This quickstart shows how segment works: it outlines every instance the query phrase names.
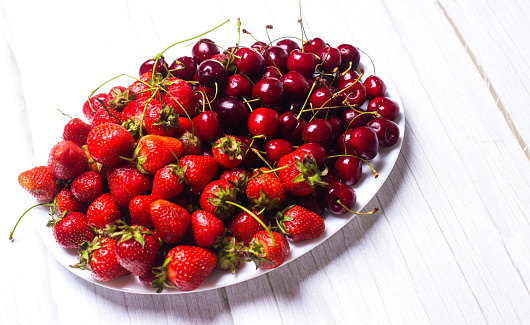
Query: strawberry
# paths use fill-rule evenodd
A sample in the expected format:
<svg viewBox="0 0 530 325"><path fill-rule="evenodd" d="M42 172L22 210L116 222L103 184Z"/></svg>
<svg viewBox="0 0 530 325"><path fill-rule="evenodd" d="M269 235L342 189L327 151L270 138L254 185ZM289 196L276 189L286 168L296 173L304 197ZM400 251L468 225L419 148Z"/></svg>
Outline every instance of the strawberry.
<svg viewBox="0 0 530 325"><path fill-rule="evenodd" d="M72 182L70 188L72 194L77 201L84 203L89 203L93 201L100 195L103 193L104 185L102 176L98 173L94 171L89 171L84 172L75 178Z"/></svg>
<svg viewBox="0 0 530 325"><path fill-rule="evenodd" d="M182 191L184 187L184 170L181 170L179 166L174 164L170 164L158 170L155 174L153 180L153 184L151 196L154 200L162 199L169 200L173 198L178 196Z"/></svg>
<svg viewBox="0 0 530 325"><path fill-rule="evenodd" d="M227 169L223 171L219 177L219 179L223 180L227 180L239 188L240 192L244 192L248 180L252 175L252 173L246 169L241 167L234 167L236 168Z"/></svg>
<svg viewBox="0 0 530 325"><path fill-rule="evenodd" d="M247 182L245 193L249 201L258 209L271 209L275 208L285 200L285 189L278 177L266 167L259 168L261 169L256 170L252 178Z"/></svg>
<svg viewBox="0 0 530 325"><path fill-rule="evenodd" d="M87 211L86 216L88 224L98 229L103 229L107 225L112 224L121 218L121 212L118 206L113 199L110 193L103 193L90 204Z"/></svg>
<svg viewBox="0 0 530 325"><path fill-rule="evenodd" d="M246 255L247 249L243 242L239 242L233 237L219 237L214 247L214 249L217 255L217 263L216 268L221 270L226 271L230 270L234 275L237 268L243 263L243 259Z"/></svg>
<svg viewBox="0 0 530 325"><path fill-rule="evenodd" d="M253 236L260 231L264 230L263 226L257 221L246 211L241 211L232 217L228 223L227 228L232 235L238 242L242 242L246 245L249 245L251 241ZM254 209L252 211L265 225L267 222L266 218L263 213L260 213Z"/></svg>
<svg viewBox="0 0 530 325"><path fill-rule="evenodd" d="M143 116L143 120L146 130L150 134L154 134L164 136L176 137L179 133L179 129L178 116L174 112L172 107L163 105L161 102L155 99L153 99L148 102Z"/></svg>
<svg viewBox="0 0 530 325"><path fill-rule="evenodd" d="M166 266L168 277L168 282L182 291L191 291L196 289L204 282L215 266L217 262L216 255L212 252L201 247L180 245L175 247L168 252L167 256L168 262Z"/></svg>
<svg viewBox="0 0 530 325"><path fill-rule="evenodd" d="M217 238L223 235L225 230L223 222L218 218L214 215L206 211L202 210L196 210L191 216L191 230L194 241L196 245L200 247L207 248L213 246L216 242Z"/></svg>
<svg viewBox="0 0 530 325"><path fill-rule="evenodd" d="M55 199L55 207L58 213L61 214L68 212L77 212L86 213L88 208L88 204L79 201L75 198L70 189L67 188L60 191L57 195Z"/></svg>
<svg viewBox="0 0 530 325"><path fill-rule="evenodd" d="M263 269L269 269L276 268L282 264L290 253L290 246L287 240L278 233L273 231L274 245L270 235L266 230L262 230L254 235L249 247L249 251L251 254L251 259L256 263L256 267L259 267Z"/></svg>
<svg viewBox="0 0 530 325"><path fill-rule="evenodd" d="M312 193L317 185L325 186L328 185L320 180L321 173L313 156L305 151L300 150L296 150L280 158L278 164L278 168L282 168L278 173L281 181L287 191L294 196L305 196ZM285 168L282 167L288 166Z"/></svg>
<svg viewBox="0 0 530 325"><path fill-rule="evenodd" d="M179 116L178 118L179 126L179 131L176 137L180 138L185 132L193 133L192 121L187 117L183 116Z"/></svg>
<svg viewBox="0 0 530 325"><path fill-rule="evenodd" d="M226 202L237 202L237 188L233 184L226 180L214 180L205 186L200 196L199 202L201 209L213 214L221 219L225 219L234 213L235 206Z"/></svg>
<svg viewBox="0 0 530 325"><path fill-rule="evenodd" d="M72 249L77 249L82 243L86 241L90 242L97 236L88 224L85 215L79 212L68 212L61 219L57 221L53 227L53 235L58 244L63 248Z"/></svg>
<svg viewBox="0 0 530 325"><path fill-rule="evenodd" d="M119 118L120 114L119 112L113 109L109 108L105 108L105 109L100 110L95 113L91 122L91 127L93 128L98 125L100 124L107 123L112 123L121 125L122 123L121 119Z"/></svg>
<svg viewBox="0 0 530 325"><path fill-rule="evenodd" d="M233 168L238 166L243 160L245 156L245 147L241 141L237 137L233 136L227 135L215 141L212 145L212 152L214 157L218 164L225 168Z"/></svg>
<svg viewBox="0 0 530 325"><path fill-rule="evenodd" d="M108 106L113 109L120 112L132 101L136 98L136 94L128 89L124 87L120 86L115 86L109 91L108 96Z"/></svg>
<svg viewBox="0 0 530 325"><path fill-rule="evenodd" d="M92 128L91 126L79 118L73 118L64 126L63 133L63 140L68 140L73 142L81 147L86 144L87 138Z"/></svg>
<svg viewBox="0 0 530 325"><path fill-rule="evenodd" d="M86 170L88 165L88 160L85 153L78 145L71 141L67 140L63 140L55 145L50 151L47 163L51 173L61 180L71 180Z"/></svg>
<svg viewBox="0 0 530 325"><path fill-rule="evenodd" d="M154 201L150 195L138 195L133 198L129 203L129 207L128 208L129 212L130 224L142 226L146 228L153 229L154 227L150 214L150 205Z"/></svg>
<svg viewBox="0 0 530 325"><path fill-rule="evenodd" d="M137 195L145 194L151 190L153 176L141 173L135 166L134 164L127 162L119 166L110 168L109 167L106 173L107 181L110 192L117 205L121 207L128 207L130 200Z"/></svg>
<svg viewBox="0 0 530 325"><path fill-rule="evenodd" d="M287 238L293 241L300 241L312 239L320 237L324 233L325 225L323 218L316 213L297 205L292 205L277 213L275 218L280 232Z"/></svg>
<svg viewBox="0 0 530 325"><path fill-rule="evenodd" d="M127 88L131 91L135 93L137 99L142 99L147 100L150 98L160 99L160 94L159 87L162 77L160 74L155 74L154 78L152 72L146 72L141 75L139 79L138 79L132 84Z"/></svg>
<svg viewBox="0 0 530 325"><path fill-rule="evenodd" d="M164 200L156 200L151 204L150 211L150 215L154 225L156 232L162 240L162 241L169 244L173 244L179 241L186 232L190 226L191 220L191 215L186 209L174 203Z"/></svg>
<svg viewBox="0 0 530 325"><path fill-rule="evenodd" d="M95 113L100 110L104 109L104 107L106 107L108 103L108 95L104 93L99 93L89 98L84 104L82 108L83 113L86 118L89 122L91 122Z"/></svg>
<svg viewBox="0 0 530 325"><path fill-rule="evenodd" d="M197 104L191 87L186 81L176 78L170 78L164 81L164 83L166 90L162 95L162 101L167 105L173 108L174 112L177 114L186 115L192 117L196 115L195 109Z"/></svg>
<svg viewBox="0 0 530 325"><path fill-rule="evenodd" d="M107 282L131 273L118 263L115 251L116 245L116 240L109 238L103 238L97 237L90 242L84 242L81 246L82 249L79 254L79 262L71 267L92 271L91 272L92 276L98 281Z"/></svg>
<svg viewBox="0 0 530 325"><path fill-rule="evenodd" d="M117 260L120 265L132 273L138 276L141 276L151 271L160 246L159 238L155 233L148 229L140 226L130 226L123 222L119 227L119 231L113 233L110 237L118 239L116 245L115 251Z"/></svg>
<svg viewBox="0 0 530 325"><path fill-rule="evenodd" d="M218 166L214 158L209 156L190 155L180 158L180 165L183 170L185 167L185 182L188 187L186 191L191 194L195 195L201 193L205 186L213 180L218 170Z"/></svg>
<svg viewBox="0 0 530 325"><path fill-rule="evenodd" d="M89 153L93 160L104 166L111 167L117 166L123 162L122 157L128 158L132 158L134 152L135 142L132 136L123 126L111 123L103 123L93 128L89 134L87 140L87 148Z"/></svg>
<svg viewBox="0 0 530 325"><path fill-rule="evenodd" d="M23 172L18 177L18 181L20 185L39 201L44 202L49 202L53 200L58 193L60 189L58 178L51 173L47 166L38 166Z"/></svg>
<svg viewBox="0 0 530 325"><path fill-rule="evenodd" d="M153 175L161 168L175 161L182 153L182 143L178 139L171 137L150 134L142 137L139 140L135 152L138 169L143 173L148 173Z"/></svg>

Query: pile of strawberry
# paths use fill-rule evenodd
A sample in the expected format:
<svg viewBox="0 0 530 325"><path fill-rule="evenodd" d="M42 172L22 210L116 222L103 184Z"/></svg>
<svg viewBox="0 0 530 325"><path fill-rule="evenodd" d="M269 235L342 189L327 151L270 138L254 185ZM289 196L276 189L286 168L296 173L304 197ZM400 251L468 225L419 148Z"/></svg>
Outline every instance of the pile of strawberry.
<svg viewBox="0 0 530 325"><path fill-rule="evenodd" d="M274 43L257 42L250 47L235 46L221 52L212 40L202 39L195 43L191 55L178 58L169 66L161 54L141 64L139 77L126 87L116 86L107 93L92 94L82 107L86 121L74 117L64 126L63 139L50 150L47 166L38 166L19 174L19 184L51 210L53 234L60 247L79 250L79 263L73 266L89 270L98 281L108 281L133 273L142 283L159 288L174 287L184 291L195 290L215 268L235 272L243 262L254 261L259 268L269 269L279 267L290 253L289 241L301 241L317 238L323 234L325 227L323 216L326 210L336 214L351 212L357 198L352 187L361 177L363 164L375 157L379 148L392 146L399 137L399 130L393 121L399 114L399 106L387 96L385 83L375 75L363 78L358 49L346 43L333 48L318 37L301 44L286 38Z"/></svg>

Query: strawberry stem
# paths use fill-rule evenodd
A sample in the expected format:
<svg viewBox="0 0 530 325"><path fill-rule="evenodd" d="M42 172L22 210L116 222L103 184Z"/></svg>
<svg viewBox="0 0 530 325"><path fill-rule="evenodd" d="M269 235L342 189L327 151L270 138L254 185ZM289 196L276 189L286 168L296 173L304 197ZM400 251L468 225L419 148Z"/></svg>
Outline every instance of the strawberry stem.
<svg viewBox="0 0 530 325"><path fill-rule="evenodd" d="M237 203L229 201L226 201L226 203L230 204L237 207L251 215L263 228L267 231L270 236L273 246L276 247L276 244L272 233L269 227L264 224L255 214L248 209Z"/></svg>

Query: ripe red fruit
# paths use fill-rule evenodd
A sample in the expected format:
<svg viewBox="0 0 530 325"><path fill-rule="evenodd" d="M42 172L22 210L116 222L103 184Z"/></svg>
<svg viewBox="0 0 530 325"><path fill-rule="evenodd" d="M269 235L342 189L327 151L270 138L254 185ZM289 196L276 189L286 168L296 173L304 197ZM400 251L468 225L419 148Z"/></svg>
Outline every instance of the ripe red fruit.
<svg viewBox="0 0 530 325"><path fill-rule="evenodd" d="M151 271L159 250L160 244L158 236L152 231L146 228L139 226L130 226L124 223L123 223L118 231L112 234L112 237L117 239L115 251L118 263L124 268L137 276L141 276Z"/></svg>
<svg viewBox="0 0 530 325"><path fill-rule="evenodd" d="M85 153L78 145L71 141L67 140L63 140L55 145L50 151L48 161L48 167L51 173L55 175L58 179L65 180L71 180L86 170L88 163L88 159Z"/></svg>
<svg viewBox="0 0 530 325"><path fill-rule="evenodd" d="M396 119L399 114L400 110L399 106L396 102L389 98L380 96L373 99L369 102L368 106L367 111L372 112L377 111L381 116L381 117L392 121Z"/></svg>
<svg viewBox="0 0 530 325"><path fill-rule="evenodd" d="M151 71L145 73L140 76L141 77L128 87L129 91L133 92L133 93L137 94L137 99L142 99L146 100L152 98L159 100L160 96L159 86L162 80L162 76L159 74L155 74L154 78Z"/></svg>
<svg viewBox="0 0 530 325"><path fill-rule="evenodd" d="M212 152L215 159L218 164L225 168L233 168L238 166L243 160L245 156L245 148L243 144L237 137L233 136L227 135L215 141L212 145Z"/></svg>
<svg viewBox="0 0 530 325"><path fill-rule="evenodd" d="M183 150L182 143L176 138L158 135L149 134L140 138L136 147L135 154L137 161L137 168L143 173L148 173L153 175L161 168L175 161L179 157L181 156Z"/></svg>
<svg viewBox="0 0 530 325"><path fill-rule="evenodd" d="M142 111L141 119L143 116L143 122L146 130L149 134L174 137L179 134L179 122L177 114L174 111L173 107L164 105L159 100L153 99L146 103L145 114Z"/></svg>
<svg viewBox="0 0 530 325"><path fill-rule="evenodd" d="M212 111L205 111L200 113L192 119L192 123L195 135L204 143L209 143L213 141L217 138L219 131L220 125L220 121L218 116L216 112Z"/></svg>
<svg viewBox="0 0 530 325"><path fill-rule="evenodd" d="M82 243L86 241L90 242L94 239L96 235L88 224L84 214L80 212L68 212L65 216L55 223L53 230L53 235L56 241L61 247L69 249L77 249Z"/></svg>
<svg viewBox="0 0 530 325"><path fill-rule="evenodd" d="M320 179L321 174L317 164L313 156L302 150L295 150L295 151L282 157L279 161L278 168L289 166L278 171L278 174L282 183L287 191L291 194L297 196L305 196L312 193L317 185L323 185Z"/></svg>
<svg viewBox="0 0 530 325"><path fill-rule="evenodd" d="M215 44L215 42L209 39L200 39L192 48L191 52L194 60L195 60L196 64L199 64L205 60L212 58L215 55L220 53L219 48Z"/></svg>
<svg viewBox="0 0 530 325"><path fill-rule="evenodd" d="M214 253L201 247L180 245L175 247L168 252L167 256L170 260L166 267L167 269L169 283L175 286L182 291L189 291L197 289L205 280L214 268L217 262L217 258Z"/></svg>
<svg viewBox="0 0 530 325"><path fill-rule="evenodd" d="M211 182L205 186L200 196L199 202L201 209L214 215L221 219L225 219L231 215L234 211L235 207L225 201L233 202L237 202L237 188L235 188L233 184L226 180L217 179Z"/></svg>
<svg viewBox="0 0 530 325"><path fill-rule="evenodd" d="M47 166L38 166L23 172L19 175L18 180L20 185L39 201L44 202L48 202L52 201L60 190L60 186L57 177L51 173Z"/></svg>
<svg viewBox="0 0 530 325"><path fill-rule="evenodd" d="M276 214L276 221L281 233L287 238L293 241L300 241L312 239L320 237L324 233L325 225L323 218L318 214L298 205L294 205L286 208Z"/></svg>
<svg viewBox="0 0 530 325"><path fill-rule="evenodd" d="M252 136L262 136L266 138L270 138L274 136L279 131L280 121L278 112L269 108L261 107L255 109L251 112L247 122L249 131Z"/></svg>
<svg viewBox="0 0 530 325"><path fill-rule="evenodd" d="M207 184L211 182L215 176L218 170L218 166L214 158L209 156L191 155L181 157L180 162L181 169L185 170L185 182L187 186L186 191L190 194L199 194L205 188Z"/></svg>
<svg viewBox="0 0 530 325"><path fill-rule="evenodd" d="M269 209L275 208L285 200L285 189L278 177L274 172L270 172L270 168L262 167L254 173L254 174L247 184L245 192L248 200L254 205L254 207L260 210L264 208Z"/></svg>
<svg viewBox="0 0 530 325"><path fill-rule="evenodd" d="M195 109L197 104L193 92L193 90L189 84L183 80L175 78L170 78L163 83L166 87L166 92L163 93L162 98L162 102L169 106L173 108L174 113L177 114L186 115L192 117L196 115Z"/></svg>
<svg viewBox="0 0 530 325"><path fill-rule="evenodd" d="M162 241L168 244L173 244L178 242L187 231L191 222L191 216L187 210L176 204L163 199L152 202L150 209L150 213L156 232Z"/></svg>
<svg viewBox="0 0 530 325"><path fill-rule="evenodd" d="M265 60L262 55L255 50L251 48L240 48L235 54L236 56L235 63L238 69L242 72L250 76L258 76L263 73L266 65Z"/></svg>
<svg viewBox="0 0 530 325"><path fill-rule="evenodd" d="M88 208L88 203L83 203L77 200L72 193L70 189L66 188L60 191L57 195L55 199L55 207L58 213L61 214L68 212L77 212L86 213Z"/></svg>
<svg viewBox="0 0 530 325"><path fill-rule="evenodd" d="M212 214L206 211L202 210L198 210L192 213L191 220L191 231L195 244L200 247L207 248L213 246L216 242L217 238L223 235L225 228L223 222L219 218Z"/></svg>
<svg viewBox="0 0 530 325"><path fill-rule="evenodd" d="M107 123L121 124L122 122L120 118L119 119L120 113L114 109L108 108L99 111L95 113L91 122L91 127L93 128L98 125L100 124Z"/></svg>
<svg viewBox="0 0 530 325"><path fill-rule="evenodd" d="M131 134L122 126L111 123L105 123L99 125L92 129L87 139L87 148L89 153L93 160L104 166L111 167L117 166L124 161L121 157L132 158L134 150L135 141Z"/></svg>
<svg viewBox="0 0 530 325"><path fill-rule="evenodd" d="M232 217L228 223L227 228L232 236L234 236L238 242L242 242L248 246L251 241L253 236L260 231L264 230L263 226L252 216L246 211L241 211ZM265 224L267 223L266 216L262 213L258 213L259 211L255 209L250 210Z"/></svg>
<svg viewBox="0 0 530 325"><path fill-rule="evenodd" d="M103 193L90 204L87 211L86 216L88 224L98 229L104 229L106 225L112 224L121 218L121 212L118 206L112 197L110 193Z"/></svg>
<svg viewBox="0 0 530 325"><path fill-rule="evenodd" d="M129 203L128 212L129 210L129 223L135 225L142 226L146 228L153 229L154 227L150 214L150 206L154 201L150 195L138 195L132 199Z"/></svg>
<svg viewBox="0 0 530 325"><path fill-rule="evenodd" d="M108 95L104 93L99 93L89 98L84 104L82 108L83 113L86 118L89 122L91 122L95 113L100 110L103 110L108 104Z"/></svg>
<svg viewBox="0 0 530 325"><path fill-rule="evenodd" d="M63 139L71 141L81 147L86 144L87 138L90 132L92 127L79 118L73 118L64 126L63 133Z"/></svg>
<svg viewBox="0 0 530 325"><path fill-rule="evenodd" d="M153 176L151 175L141 173L135 166L134 164L126 163L116 167L108 168L106 175L107 177L107 182L110 192L110 193L118 206L123 207L128 207L130 200L134 197L138 195L144 194L150 191L152 187Z"/></svg>
<svg viewBox="0 0 530 325"><path fill-rule="evenodd" d="M254 254L251 258L256 262L256 266L265 269L269 269L276 268L282 264L290 253L290 246L287 240L278 233L273 231L272 233L274 240L274 245L270 235L266 230L262 230L254 235L250 245L250 252Z"/></svg>
<svg viewBox="0 0 530 325"><path fill-rule="evenodd" d="M151 196L154 201L161 199L169 200L178 196L182 191L184 187L184 170L180 169L178 165L171 164L164 167L158 170L155 174L153 179L153 183Z"/></svg>
<svg viewBox="0 0 530 325"><path fill-rule="evenodd" d="M90 203L103 193L104 185L102 176L98 173L94 171L85 171L74 179L71 184L71 192L75 199L83 203Z"/></svg>
<svg viewBox="0 0 530 325"><path fill-rule="evenodd" d="M355 129L352 133L350 139L350 147L352 148L354 155L355 155L364 159L367 160L373 159L377 154L379 145L377 135L373 129L366 126L362 126Z"/></svg>

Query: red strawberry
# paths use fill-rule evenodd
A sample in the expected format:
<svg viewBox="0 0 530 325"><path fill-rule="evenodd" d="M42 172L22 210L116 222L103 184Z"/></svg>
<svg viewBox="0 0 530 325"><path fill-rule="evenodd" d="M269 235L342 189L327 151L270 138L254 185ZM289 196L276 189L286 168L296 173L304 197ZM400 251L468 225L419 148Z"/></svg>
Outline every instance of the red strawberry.
<svg viewBox="0 0 530 325"><path fill-rule="evenodd" d="M227 135L215 141L212 145L212 152L214 157L218 164L226 168L233 168L238 166L243 160L245 156L245 148L246 148L243 144L237 137L233 136Z"/></svg>
<svg viewBox="0 0 530 325"><path fill-rule="evenodd" d="M169 200L178 196L182 191L184 187L184 171L180 169L179 165L170 164L158 170L154 176L151 197L155 200L162 199Z"/></svg>
<svg viewBox="0 0 530 325"><path fill-rule="evenodd" d="M252 176L252 173L246 169L241 167L234 167L236 168L227 169L223 171L219 178L220 179L227 180L231 182L237 186L241 189L242 187L246 185L246 181Z"/></svg>
<svg viewBox="0 0 530 325"><path fill-rule="evenodd" d="M118 111L122 111L124 107L125 107L132 101L136 98L136 94L128 89L124 87L120 86L115 86L109 91L108 96L108 106L113 109Z"/></svg>
<svg viewBox="0 0 530 325"><path fill-rule="evenodd" d="M116 241L110 238L102 238L96 237L91 243L86 242L81 245L82 250L79 254L79 262L71 267L92 271L91 272L92 276L98 281L107 282L131 273L120 265L117 260L115 251Z"/></svg>
<svg viewBox="0 0 530 325"><path fill-rule="evenodd" d="M182 153L182 143L178 139L171 137L150 134L139 139L135 154L137 161L137 167L141 172L153 175L161 168L175 161Z"/></svg>
<svg viewBox="0 0 530 325"><path fill-rule="evenodd" d="M178 115L174 112L172 107L163 105L161 102L155 99L150 100L148 103L143 116L143 120L146 130L150 134L154 134L164 136L176 137L179 133Z"/></svg>
<svg viewBox="0 0 530 325"><path fill-rule="evenodd" d="M262 167L254 173L253 177L248 181L245 192L248 199L256 208L261 209L263 208L268 209L276 208L285 198L285 189L278 177L266 167Z"/></svg>
<svg viewBox="0 0 530 325"><path fill-rule="evenodd" d="M170 244L177 243L186 232L190 226L191 220L191 216L187 210L177 204L164 200L157 200L152 203L150 209L150 213L156 232L162 240L164 242Z"/></svg>
<svg viewBox="0 0 530 325"><path fill-rule="evenodd" d="M137 195L145 194L151 190L153 176L141 173L135 166L134 164L129 163L125 163L119 166L110 168L109 167L106 173L108 186L113 199L121 207L128 207L130 200Z"/></svg>
<svg viewBox="0 0 530 325"><path fill-rule="evenodd" d="M63 139L71 141L81 147L86 144L87 138L92 128L91 126L79 118L73 118L64 126L63 133Z"/></svg>
<svg viewBox="0 0 530 325"><path fill-rule="evenodd" d="M121 125L122 123L121 119L119 118L120 114L119 112L113 109L107 108L99 111L95 113L91 122L92 129L93 128L100 124L106 123L110 123L117 124Z"/></svg>
<svg viewBox="0 0 530 325"><path fill-rule="evenodd" d="M246 245L249 245L251 241L253 236L264 229L262 225L246 211L242 211L232 217L227 225L227 228L231 234L235 237L238 242L242 242ZM255 210L252 211L265 225L267 222L266 218L263 213L258 214L259 211Z"/></svg>
<svg viewBox="0 0 530 325"><path fill-rule="evenodd" d="M278 174L282 183L287 191L291 194L297 196L305 196L312 193L317 185L325 186L328 185L320 180L321 173L313 156L305 151L299 150L295 150L295 151L284 156L278 161L278 168L289 166L278 171Z"/></svg>
<svg viewBox="0 0 530 325"><path fill-rule="evenodd" d="M88 99L84 104L82 110L84 115L89 122L91 122L93 117L96 112L103 109L107 106L108 102L108 95L104 93L100 93L93 96Z"/></svg>
<svg viewBox="0 0 530 325"><path fill-rule="evenodd" d="M263 269L269 269L276 268L282 264L290 253L290 246L287 240L278 233L273 231L274 245L270 235L266 230L262 230L254 235L249 247L250 247L251 258L255 261L257 267L261 267Z"/></svg>
<svg viewBox="0 0 530 325"><path fill-rule="evenodd" d="M71 184L70 188L73 195L77 201L85 203L89 203L93 201L100 195L103 193L104 185L102 176L98 173L94 171L85 171L74 179Z"/></svg>
<svg viewBox="0 0 530 325"><path fill-rule="evenodd" d="M275 218L280 232L287 238L293 241L300 241L312 239L320 237L324 233L325 225L323 218L316 213L297 205L292 205L277 213Z"/></svg>
<svg viewBox="0 0 530 325"><path fill-rule="evenodd" d="M193 133L192 122L188 117L183 116L179 116L178 118L179 126L179 131L177 137L179 138L186 132L188 132Z"/></svg>
<svg viewBox="0 0 530 325"><path fill-rule="evenodd" d="M65 180L71 180L86 170L88 165L88 159L85 153L78 145L71 141L67 140L63 140L55 145L50 151L47 163L51 173L55 175L58 179Z"/></svg>
<svg viewBox="0 0 530 325"><path fill-rule="evenodd" d="M236 270L243 262L243 258L246 256L248 249L243 242L239 242L233 237L219 237L214 247L214 249L217 255L217 263L216 268L225 271L230 270L234 275Z"/></svg>
<svg viewBox="0 0 530 325"><path fill-rule="evenodd" d="M180 79L176 78L170 78L163 83L166 87L166 92L162 96L162 101L167 105L174 108L173 109L176 114L186 115L192 117L196 115L196 100L193 93L193 90L190 85L186 82Z"/></svg>
<svg viewBox="0 0 530 325"><path fill-rule="evenodd" d="M62 189L57 195L55 201L55 207L58 213L61 214L68 212L77 212L86 213L88 208L88 204L78 201L73 195L70 189Z"/></svg>
<svg viewBox="0 0 530 325"><path fill-rule="evenodd" d="M38 166L23 172L19 175L18 180L19 184L40 202L48 202L52 201L60 190L60 186L57 177L51 173L47 166Z"/></svg>
<svg viewBox="0 0 530 325"><path fill-rule="evenodd" d="M142 74L139 79L129 86L128 89L136 94L136 99L142 99L146 100L150 98L160 99L160 95L159 86L162 79L162 76L158 74L153 78L152 72L147 72Z"/></svg>
<svg viewBox="0 0 530 325"><path fill-rule="evenodd" d="M130 224L142 226L146 228L153 229L154 227L150 214L150 205L154 201L150 195L138 195L132 199L129 203L129 212Z"/></svg>
<svg viewBox="0 0 530 325"><path fill-rule="evenodd" d="M138 276L141 276L151 271L160 246L159 238L155 233L148 229L140 226L130 226L124 223L121 224L120 230L112 234L112 238L117 238L117 241L115 250L117 259L120 265L132 273Z"/></svg>
<svg viewBox="0 0 530 325"><path fill-rule="evenodd" d="M223 235L225 228L223 222L218 218L214 215L206 211L202 210L198 210L192 213L191 220L191 230L194 241L196 245L200 247L207 248L215 245L217 238Z"/></svg>
<svg viewBox="0 0 530 325"><path fill-rule="evenodd" d="M111 167L117 166L124 161L121 157L132 158L134 151L135 142L132 136L123 126L111 123L103 123L93 128L87 139L87 148L89 153L93 160L104 166Z"/></svg>
<svg viewBox="0 0 530 325"><path fill-rule="evenodd" d="M53 230L53 235L58 244L63 248L72 249L77 249L82 243L86 241L90 242L97 236L88 224L85 215L79 212L68 212L65 216L55 223Z"/></svg>
<svg viewBox="0 0 530 325"><path fill-rule="evenodd" d="M235 206L225 202L237 202L237 188L235 188L233 184L226 180L215 180L206 185L200 196L199 202L201 209L213 214L221 219L225 219L234 213Z"/></svg>
<svg viewBox="0 0 530 325"><path fill-rule="evenodd" d="M86 217L88 224L93 226L97 229L103 229L106 225L114 223L121 218L121 212L118 206L113 199L110 193L103 193L91 203L87 211Z"/></svg>
<svg viewBox="0 0 530 325"><path fill-rule="evenodd" d="M217 262L216 255L212 252L203 248L192 246L187 246L181 245L175 247L168 252L167 257L169 261L166 266L168 275L168 280L170 284L175 286L182 291L189 291L197 289L205 280L214 268Z"/></svg>
<svg viewBox="0 0 530 325"><path fill-rule="evenodd" d="M185 190L191 194L199 194L207 184L211 182L215 176L218 170L218 166L214 158L209 156L190 155L180 158L180 167L185 171L185 182L189 187Z"/></svg>

